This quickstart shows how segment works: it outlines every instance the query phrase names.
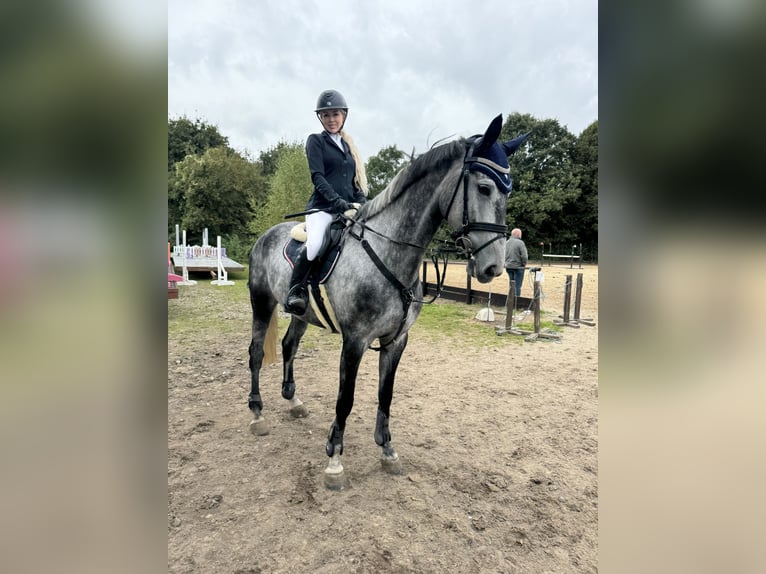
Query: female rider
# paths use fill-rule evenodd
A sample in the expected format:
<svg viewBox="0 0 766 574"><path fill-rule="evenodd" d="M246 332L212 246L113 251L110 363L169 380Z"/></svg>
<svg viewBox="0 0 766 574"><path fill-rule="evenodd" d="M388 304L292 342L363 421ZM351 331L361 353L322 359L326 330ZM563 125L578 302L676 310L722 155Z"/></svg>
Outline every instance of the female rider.
<svg viewBox="0 0 766 574"><path fill-rule="evenodd" d="M306 282L314 260L317 256L322 245L326 228L336 215L358 207L366 201L367 185L364 167L352 139L343 129L348 113L348 108L345 98L335 90L326 90L319 95L315 111L324 129L321 133L309 135L306 145L306 152L314 190L307 204L306 210L318 210L306 216L307 241L296 257L285 308L287 312L299 315L304 314L308 301Z"/></svg>

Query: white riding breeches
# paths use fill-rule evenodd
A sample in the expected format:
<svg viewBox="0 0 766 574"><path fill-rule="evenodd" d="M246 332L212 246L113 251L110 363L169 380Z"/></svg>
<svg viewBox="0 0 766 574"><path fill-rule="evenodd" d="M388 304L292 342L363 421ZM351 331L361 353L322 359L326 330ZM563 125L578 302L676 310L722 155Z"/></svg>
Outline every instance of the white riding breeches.
<svg viewBox="0 0 766 574"><path fill-rule="evenodd" d="M333 217L330 213L320 211L306 216L306 224L307 238L306 242L307 258L309 261L313 261L321 249L326 229L332 221Z"/></svg>

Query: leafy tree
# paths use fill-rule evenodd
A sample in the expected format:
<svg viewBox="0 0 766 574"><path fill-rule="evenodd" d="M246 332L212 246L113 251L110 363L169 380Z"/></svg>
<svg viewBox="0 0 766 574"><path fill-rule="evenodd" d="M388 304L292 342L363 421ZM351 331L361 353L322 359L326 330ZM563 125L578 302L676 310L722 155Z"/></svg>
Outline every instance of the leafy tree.
<svg viewBox="0 0 766 574"><path fill-rule="evenodd" d="M303 144L296 142L290 143L283 140L260 154L258 161L261 167L261 171L265 177L270 178L274 175L277 170L280 156L285 152L297 149L303 149Z"/></svg>
<svg viewBox="0 0 766 574"><path fill-rule="evenodd" d="M254 191L262 187L262 178L257 166L227 147L215 147L209 149L200 155L190 155L176 164L175 174L171 181L171 194L175 196L185 195L185 208L181 222L184 229L201 233L203 228L208 228L211 236L221 235L227 237L245 233L248 225L253 216L252 207L256 198Z"/></svg>
<svg viewBox="0 0 766 574"><path fill-rule="evenodd" d="M509 159L514 186L507 208L507 225L522 228L528 246L535 246L540 242L559 244L572 244L580 241L580 230L571 214L571 207L581 195L578 170L573 159L573 154L576 138L555 119L538 120L527 114L514 113L508 116L501 132L501 140L507 140L531 130L532 134L522 147Z"/></svg>
<svg viewBox="0 0 766 574"><path fill-rule="evenodd" d="M597 260L598 248L598 121L596 120L585 129L577 139L573 152L573 158L579 178L581 194L574 204L571 214L574 224L579 231L584 253L590 259Z"/></svg>
<svg viewBox="0 0 766 574"><path fill-rule="evenodd" d="M174 164L182 160L188 155L198 155L210 148L223 146L228 147L228 138L220 134L217 127L198 119L193 121L185 117L168 120L168 171L172 170Z"/></svg>
<svg viewBox="0 0 766 574"><path fill-rule="evenodd" d="M274 225L284 221L285 214L300 212L304 210L313 190L306 156L302 144L288 144L280 151L273 177L269 180L269 194L264 206L259 209L254 220L249 227L250 231L258 236Z"/></svg>
<svg viewBox="0 0 766 574"><path fill-rule="evenodd" d="M218 128L199 119L193 121L185 117L168 120L168 228L171 234L175 225L183 220L186 208L185 186L177 184L175 166L189 155L193 156L200 155L210 148L221 147L228 147L228 139L219 133Z"/></svg>
<svg viewBox="0 0 766 574"><path fill-rule="evenodd" d="M370 157L365 166L369 187L369 192L368 199L372 199L385 189L392 179L398 173L405 163L405 154L394 145L382 149L375 155Z"/></svg>

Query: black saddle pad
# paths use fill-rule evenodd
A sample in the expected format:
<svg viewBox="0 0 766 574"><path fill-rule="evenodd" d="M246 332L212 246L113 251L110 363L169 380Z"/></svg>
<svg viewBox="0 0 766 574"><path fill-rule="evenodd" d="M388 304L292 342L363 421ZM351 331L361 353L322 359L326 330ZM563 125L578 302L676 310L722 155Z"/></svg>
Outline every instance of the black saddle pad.
<svg viewBox="0 0 766 574"><path fill-rule="evenodd" d="M320 257L319 261L315 263L309 275L309 281L313 284L321 284L325 282L332 273L340 253L340 243L330 247L324 255ZM304 243L291 238L286 243L283 248L283 254L286 260L293 266L299 250L304 246Z"/></svg>

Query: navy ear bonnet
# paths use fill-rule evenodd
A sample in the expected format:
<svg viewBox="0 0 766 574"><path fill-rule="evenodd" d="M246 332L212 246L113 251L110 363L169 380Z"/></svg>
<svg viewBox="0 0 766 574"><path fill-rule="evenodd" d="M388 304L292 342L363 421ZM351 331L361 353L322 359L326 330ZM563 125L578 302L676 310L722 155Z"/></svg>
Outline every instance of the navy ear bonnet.
<svg viewBox="0 0 766 574"><path fill-rule="evenodd" d="M469 171L476 171L481 172L493 179L502 193L510 193L512 185L508 160L508 156L515 152L531 133L531 131L507 142L501 143L496 142L502 126L502 115L498 115L491 123L484 135L474 140L472 152L466 160Z"/></svg>
<svg viewBox="0 0 766 574"><path fill-rule="evenodd" d="M493 179L502 193L510 193L512 186L512 181L510 177L510 170L507 157L503 152L500 144L494 143L489 149L480 155L475 154L468 166L469 171L481 172Z"/></svg>

